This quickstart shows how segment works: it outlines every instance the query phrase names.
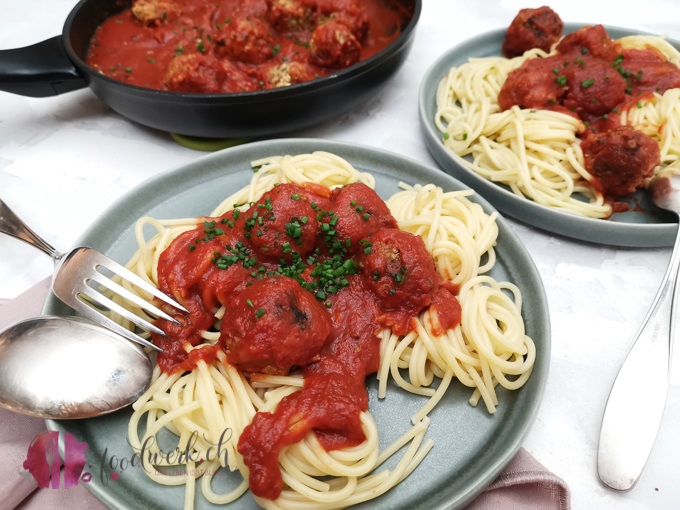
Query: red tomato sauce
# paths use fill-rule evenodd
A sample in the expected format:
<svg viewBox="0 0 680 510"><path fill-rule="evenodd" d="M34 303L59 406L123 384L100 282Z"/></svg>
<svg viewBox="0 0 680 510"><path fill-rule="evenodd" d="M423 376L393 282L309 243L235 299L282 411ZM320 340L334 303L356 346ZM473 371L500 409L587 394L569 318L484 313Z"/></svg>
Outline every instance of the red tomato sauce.
<svg viewBox="0 0 680 510"><path fill-rule="evenodd" d="M218 348L224 351L229 362L246 373L285 374L300 368L305 378L303 389L283 399L274 412L258 412L239 438L239 450L250 469L250 488L257 496L276 499L284 487L277 459L282 448L299 441L312 429L327 450L359 445L365 438L359 415L369 407L365 378L379 369L379 330L388 327L398 334L405 334L419 313L431 306L434 330L442 332L459 324L461 313L455 287L440 278L422 238L400 230L384 202L366 185L356 183L332 190L315 185L280 184L243 212L231 211L219 218L208 218L194 230L182 234L162 253L158 265L159 287L185 305L191 313L177 316L181 326L158 320L167 337L153 336L154 342L164 349L158 356L158 364L165 373L191 370L199 359L212 360ZM199 348L187 355L184 346L201 342L199 330L212 329L213 309L222 305L227 307L216 348Z"/></svg>
<svg viewBox="0 0 680 510"><path fill-rule="evenodd" d="M622 48L610 38L602 25L585 27L565 36L557 46L555 54L545 58L530 59L523 64L521 68L510 73L499 94L499 105L503 110L515 105L525 108L538 108L551 109L577 116L588 124L592 132L618 126L618 115L621 110L647 97L653 92L662 93L671 88L680 87L680 69L653 48L631 50Z"/></svg>
<svg viewBox="0 0 680 510"><path fill-rule="evenodd" d="M547 109L563 112L581 119L586 124L586 130L581 135L585 166L594 178L593 185L612 201L631 193L646 183L660 163L659 145L654 139L631 127L621 125L621 111L639 107L655 93L663 94L668 89L680 87L680 69L654 48L636 49L624 49L612 39L601 24L585 27L562 38L556 47L556 54L547 57L527 60L521 67L510 73L499 94L499 106L504 110L516 105L525 108Z"/></svg>
<svg viewBox="0 0 680 510"><path fill-rule="evenodd" d="M379 0L195 0L135 0L131 7L107 19L97 30L89 45L87 62L93 69L116 80L151 89L195 93L233 93L266 89L304 82L330 74L364 60L381 51L399 36L401 28L408 18L408 14L392 8Z"/></svg>

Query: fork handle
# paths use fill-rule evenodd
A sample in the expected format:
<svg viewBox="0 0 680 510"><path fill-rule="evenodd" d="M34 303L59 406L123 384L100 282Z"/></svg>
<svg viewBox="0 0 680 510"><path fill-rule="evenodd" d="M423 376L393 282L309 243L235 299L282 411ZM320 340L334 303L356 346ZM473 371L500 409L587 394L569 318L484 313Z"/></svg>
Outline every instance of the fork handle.
<svg viewBox="0 0 680 510"><path fill-rule="evenodd" d="M669 385L671 344L675 330L676 308L679 300L678 269L680 265L680 234L679 230L667 270L653 304L644 321L632 346L618 372L606 404L601 427L598 450L598 474L602 482L613 489L625 491L631 489L639 477L651 451L662 419Z"/></svg>
<svg viewBox="0 0 680 510"><path fill-rule="evenodd" d="M23 241L39 249L50 256L56 261L60 260L62 255L58 252L48 243L26 225L0 198L0 232L7 234L15 238Z"/></svg>

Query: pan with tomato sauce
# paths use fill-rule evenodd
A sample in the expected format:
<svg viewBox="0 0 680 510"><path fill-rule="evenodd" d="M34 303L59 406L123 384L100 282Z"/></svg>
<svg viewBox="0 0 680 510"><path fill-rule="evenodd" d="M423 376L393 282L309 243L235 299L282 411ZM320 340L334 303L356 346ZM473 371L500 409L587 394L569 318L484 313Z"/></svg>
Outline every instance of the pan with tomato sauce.
<svg viewBox="0 0 680 510"><path fill-rule="evenodd" d="M249 34L258 34L266 20L248 15L244 9L252 8L262 13L269 4L264 0L241 2L226 0L214 11L219 17L209 16L207 3L183 1L179 5L204 14L199 23L174 21L168 7L171 2L150 0L141 5L141 13L160 12L157 28L152 17L145 21L140 35L131 35L133 40L123 41L112 38L106 48L99 39L97 51L107 60L97 70L86 62L96 31L112 17L121 16L113 28L130 28L132 21L119 13L130 12L133 0L80 0L68 16L61 35L23 48L0 50L0 90L29 97L48 97L87 87L113 110L133 121L152 128L184 136L207 138L257 138L292 132L326 121L351 111L377 94L402 66L411 48L423 0L374 0L381 11L376 18L373 2L357 2L369 21L365 37L360 30L345 46L337 44L336 35L344 41L352 21L336 12L314 10L326 27L317 38L316 63L302 61L302 55L312 52L311 41L296 36L296 29L288 32L289 38L277 33L275 38L253 41ZM134 61L112 57L110 52L127 51L143 35L151 34L156 27L163 36L149 40ZM357 6L356 1L324 0L323 6ZM356 55L356 36L362 37L358 61L348 67L340 67ZM172 39L171 54L159 54L164 38ZM165 84L155 88L146 87L152 77ZM238 5L238 13L222 15L230 5ZM177 33L168 31L169 23L176 23ZM344 26L336 31L328 29L339 24ZM170 70L164 68L171 62L175 62Z"/></svg>
<svg viewBox="0 0 680 510"><path fill-rule="evenodd" d="M274 88L309 81L347 68L380 52L398 37L405 20L403 13L390 8L379 0L223 0L218 3L211 0L135 0L131 7L109 18L97 30L88 48L87 63L103 75L131 84L153 89L192 93L235 93Z"/></svg>
<svg viewBox="0 0 680 510"><path fill-rule="evenodd" d="M461 311L456 287L440 278L422 238L400 230L384 202L368 186L358 183L331 190L317 185L280 184L244 211L233 210L218 218L206 218L202 225L177 237L161 255L158 265L159 288L178 298L191 312L177 317L181 325L158 321L168 336L152 338L164 351L158 355L158 366L166 373L191 370L198 360L185 352L184 345L201 343L200 331L212 328L214 308L223 305L228 309L221 323L219 341L211 348L199 348L201 359L213 357L219 349L225 352L229 362L246 373L286 374L299 369L305 377L302 389L284 398L273 412L258 412L240 436L238 448L250 470L249 481L253 494L275 500L284 487L278 463L279 452L286 446L298 442L313 429L324 449L331 450L359 445L365 438L359 415L369 407L365 378L379 369L379 330L387 327L399 335L410 331L412 320L427 307L438 315L438 334L459 324Z"/></svg>

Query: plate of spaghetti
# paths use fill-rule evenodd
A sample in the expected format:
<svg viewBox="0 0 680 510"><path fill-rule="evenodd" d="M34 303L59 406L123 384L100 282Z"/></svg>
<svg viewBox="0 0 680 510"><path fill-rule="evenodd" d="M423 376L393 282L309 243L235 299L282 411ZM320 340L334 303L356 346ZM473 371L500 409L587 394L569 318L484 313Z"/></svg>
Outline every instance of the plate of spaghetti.
<svg viewBox="0 0 680 510"><path fill-rule="evenodd" d="M429 150L443 169L475 189L505 214L548 231L576 239L605 244L636 247L672 245L678 220L655 206L645 187L656 174L680 172L680 44L666 38L615 27L563 23L548 7L521 10L509 28L481 34L446 52L430 67L421 86L419 97L420 121ZM553 33L551 40L539 41L534 34L517 33L516 26L527 26L527 15L536 27L551 16L551 25L542 26L541 34Z"/></svg>
<svg viewBox="0 0 680 510"><path fill-rule="evenodd" d="M495 209L466 186L440 171L386 151L328 141L298 139L259 142L223 150L147 181L111 206L77 242L101 249L179 300L189 311L175 315L179 325L155 319L167 335L151 337L164 350L154 358L156 366L149 390L129 409L86 421L48 421L48 428L69 433L88 445L88 488L109 507L218 508L414 508L460 508L480 494L518 450L537 413L548 374L551 334L545 292L530 256ZM61 315L70 311L50 298L44 312Z"/></svg>

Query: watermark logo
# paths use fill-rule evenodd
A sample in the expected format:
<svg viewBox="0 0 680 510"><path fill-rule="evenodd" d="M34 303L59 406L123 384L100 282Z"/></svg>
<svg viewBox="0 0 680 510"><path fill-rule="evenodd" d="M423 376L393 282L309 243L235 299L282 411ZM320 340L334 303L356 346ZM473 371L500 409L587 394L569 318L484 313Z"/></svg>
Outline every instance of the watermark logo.
<svg viewBox="0 0 680 510"><path fill-rule="evenodd" d="M27 456L23 463L23 468L30 473L40 488L67 488L82 482L86 483L92 480L92 471L98 464L99 478L102 485L108 485L109 481L116 481L123 472L131 468L139 468L157 475L179 475L188 473L187 463L199 464L218 460L223 465L227 465L228 450L226 446L232 436L232 429L226 429L215 444L204 438L209 447L200 455L195 448L199 433L193 432L183 449L178 448L163 450L157 442L155 436L148 436L139 449L129 456L119 456L111 453L107 447L99 454L93 453L86 442L81 442L68 432L44 431L35 437L28 449ZM161 471L156 470L156 465L175 466Z"/></svg>
<svg viewBox="0 0 680 510"><path fill-rule="evenodd" d="M63 487L70 487L78 484L80 480L87 481L91 480L91 474L83 471L87 461L85 453L88 448L87 443L78 441L73 435L67 432L45 431L35 437L28 449L27 457L22 466L32 475L40 488L50 488L57 489ZM61 435L63 446L63 458L59 449L59 441Z"/></svg>

